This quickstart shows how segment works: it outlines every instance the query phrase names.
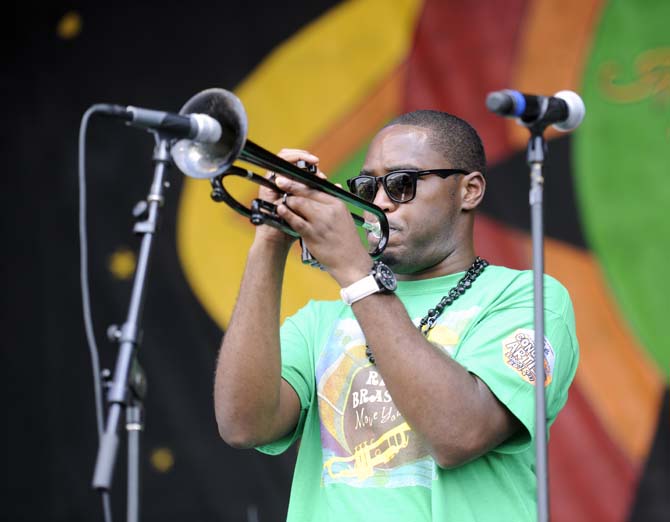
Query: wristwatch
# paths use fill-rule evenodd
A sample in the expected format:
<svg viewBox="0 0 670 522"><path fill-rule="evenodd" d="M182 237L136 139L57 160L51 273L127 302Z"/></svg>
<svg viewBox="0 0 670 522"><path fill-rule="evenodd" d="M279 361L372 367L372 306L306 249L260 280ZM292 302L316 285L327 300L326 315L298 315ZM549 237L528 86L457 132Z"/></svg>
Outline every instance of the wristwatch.
<svg viewBox="0 0 670 522"><path fill-rule="evenodd" d="M350 285L340 290L340 295L342 299L347 305L351 305L357 301L375 293L390 293L396 290L397 284L395 275L390 268L380 261L375 261L369 275Z"/></svg>

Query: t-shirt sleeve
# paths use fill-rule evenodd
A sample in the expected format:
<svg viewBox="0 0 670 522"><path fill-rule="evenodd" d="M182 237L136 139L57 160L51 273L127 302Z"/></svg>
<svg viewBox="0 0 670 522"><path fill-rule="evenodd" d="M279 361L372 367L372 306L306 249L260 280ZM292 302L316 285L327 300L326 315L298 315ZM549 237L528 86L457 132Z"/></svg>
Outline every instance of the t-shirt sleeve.
<svg viewBox="0 0 670 522"><path fill-rule="evenodd" d="M314 391L314 370L312 362L312 351L310 347L315 318L313 311L314 303L310 303L294 315L286 319L280 330L280 338L282 362L282 377L295 391L299 398L301 411L296 428L290 433L278 440L256 448L261 452L273 455L283 453L297 440L301 437L308 409L312 402Z"/></svg>
<svg viewBox="0 0 670 522"><path fill-rule="evenodd" d="M512 453L524 450L532 443L535 431L535 401L534 338L532 288L530 281L507 290L511 293L492 307L466 334L455 355L455 359L469 371L478 376L509 411L519 419L525 429L502 444L495 451L503 453ZM568 389L574 377L578 356L578 348L574 331L574 315L569 296L565 288L552 278L545 278L545 339L544 354L546 411L547 425L550 426L567 399Z"/></svg>

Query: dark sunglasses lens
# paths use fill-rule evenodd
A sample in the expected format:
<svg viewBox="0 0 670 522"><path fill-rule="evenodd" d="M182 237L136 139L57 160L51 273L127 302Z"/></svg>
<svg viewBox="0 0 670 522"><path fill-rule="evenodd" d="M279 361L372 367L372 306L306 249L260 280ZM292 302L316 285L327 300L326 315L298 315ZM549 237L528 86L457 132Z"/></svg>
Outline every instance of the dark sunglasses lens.
<svg viewBox="0 0 670 522"><path fill-rule="evenodd" d="M388 193L391 198L399 202L403 202L411 200L414 196L414 189L415 187L414 178L410 173L404 172L391 173L386 178L386 188Z"/></svg>
<svg viewBox="0 0 670 522"><path fill-rule="evenodd" d="M372 178L363 177L359 177L351 180L350 185L351 192L360 198L369 201L373 201L375 196L376 183L376 179Z"/></svg>

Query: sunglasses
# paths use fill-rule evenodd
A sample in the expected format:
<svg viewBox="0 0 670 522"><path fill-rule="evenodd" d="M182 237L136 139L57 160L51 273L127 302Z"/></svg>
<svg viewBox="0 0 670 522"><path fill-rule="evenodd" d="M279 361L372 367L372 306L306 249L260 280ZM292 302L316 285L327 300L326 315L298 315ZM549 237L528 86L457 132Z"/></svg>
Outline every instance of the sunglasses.
<svg viewBox="0 0 670 522"><path fill-rule="evenodd" d="M365 201L372 202L377 194L378 184L380 181L388 197L393 201L397 203L406 203L414 199L416 194L417 178L431 174L435 174L444 179L454 174L469 174L469 171L458 169L431 169L418 171L408 170L399 170L390 172L383 176L360 175L347 180L347 185L352 193Z"/></svg>

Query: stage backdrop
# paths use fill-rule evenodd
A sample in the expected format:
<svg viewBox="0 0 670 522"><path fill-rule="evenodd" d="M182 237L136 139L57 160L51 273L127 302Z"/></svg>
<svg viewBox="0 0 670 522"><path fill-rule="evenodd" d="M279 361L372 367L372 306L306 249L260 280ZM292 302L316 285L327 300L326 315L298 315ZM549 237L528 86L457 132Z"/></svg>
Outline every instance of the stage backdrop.
<svg viewBox="0 0 670 522"><path fill-rule="evenodd" d="M6 127L3 149L8 160L2 192L5 290L3 297L4 365L8 390L7 453L9 487L3 505L6 520L89 520L101 517L100 503L89 487L97 447L90 362L84 335L79 293L76 156L79 119L91 103L107 102L176 111L192 95L210 86L234 90L248 109L250 139L273 151L288 146L307 148L320 156L322 169L339 182L358 172L370 138L390 118L409 109L433 108L449 111L472 122L483 138L490 164L489 187L476 229L478 253L494 263L530 268L526 130L485 111L486 93L508 87L544 95L568 88L582 93L588 111L583 125L570 136L551 131L545 172L546 270L567 286L574 300L582 358L567 406L552 428L550 445L551 509L554 521L654 521L668 518L668 377L670 346L666 319L670 286L663 262L668 256L670 133L670 5L663 0L631 1L569 0L365 0L346 2L315 0L297 2L195 3L173 7L116 3L113 8L83 2L45 7L15 6L5 61ZM217 436L211 393L217 348L231 314L253 227L227 207L210 202L208 182L186 179L173 168L150 277L139 359L148 377L147 415L142 452L142 518L146 520L282 520L285 515L295 453L273 458L228 448ZM152 170L152 137L115 121L93 119L88 140L88 218L93 315L104 367L113 367L116 349L103 336L107 325L124 321L138 246L130 210L148 191ZM287 267L282 316L292 314L309 298L337 298L337 287L324 273L301 266L297 249ZM116 518L124 517L125 468L121 449L113 491ZM254 186L239 188L251 198Z"/></svg>

